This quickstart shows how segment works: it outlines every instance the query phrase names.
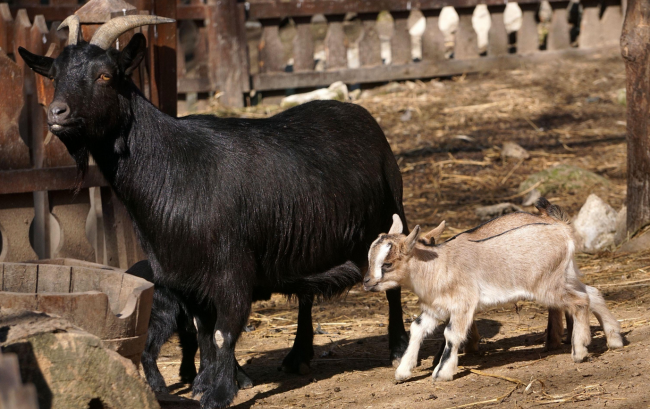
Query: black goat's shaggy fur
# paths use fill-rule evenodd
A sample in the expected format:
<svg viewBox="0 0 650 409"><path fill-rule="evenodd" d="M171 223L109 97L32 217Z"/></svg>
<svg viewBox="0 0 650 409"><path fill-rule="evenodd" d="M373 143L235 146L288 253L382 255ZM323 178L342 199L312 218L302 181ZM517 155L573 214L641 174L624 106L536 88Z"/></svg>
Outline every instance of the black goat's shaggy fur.
<svg viewBox="0 0 650 409"><path fill-rule="evenodd" d="M296 294L300 302L299 326L294 347L283 364L291 370L301 370L313 355L310 307L315 295L335 296L361 280L370 244L381 232L389 230L394 212L404 220L401 174L385 136L374 118L361 106L331 101L317 101L295 107L268 119L247 119L192 116L176 119L162 113L146 100L127 75L146 51L144 37L137 33L120 53L114 49L104 50L87 43L66 47L56 60L19 50L29 67L55 80L54 103L66 105L68 111L48 112L48 123L83 169L89 152L131 216L137 234L150 263L156 283L182 294L196 323L203 367L193 384L193 392L203 394L201 401L204 408L228 407L237 391L234 346L246 323L256 291ZM399 290L387 293L390 305L389 344L393 360L401 357L408 341L403 326Z"/></svg>

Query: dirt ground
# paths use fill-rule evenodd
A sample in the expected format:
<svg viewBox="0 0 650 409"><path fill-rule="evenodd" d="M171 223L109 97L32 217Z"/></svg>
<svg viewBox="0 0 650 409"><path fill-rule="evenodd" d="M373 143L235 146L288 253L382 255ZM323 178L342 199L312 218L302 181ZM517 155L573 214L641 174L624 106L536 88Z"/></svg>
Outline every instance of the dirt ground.
<svg viewBox="0 0 650 409"><path fill-rule="evenodd" d="M609 351L597 321L592 317L592 341L590 361L576 365L570 358L570 345L548 353L543 347L547 315L545 309L533 303L522 302L481 312L477 317L481 337L481 355L460 355L459 372L451 383L432 383L432 360L443 337L439 330L425 341L420 352L421 361L411 380L397 385L388 356L387 303L383 294L367 293L357 286L339 300L317 303L313 309L316 354L309 376L289 375L277 370L294 341L298 305L279 296L255 304L250 320L252 331L242 334L236 356L255 383L254 388L240 391L233 406L239 408L451 408L491 406L512 408L536 406L650 408L648 358L650 343L650 251L633 255L610 252L578 256L578 262L585 275L585 282L600 289L622 326L627 345L621 350ZM625 106L618 101L625 84L624 66L619 55L611 54L587 60L550 62L513 71L389 85L364 93L357 102L368 109L381 124L401 166L405 185L404 200L409 224L428 228L446 219L448 236L480 223L474 208L506 201L521 204L520 184L527 176L557 164L573 164L606 177L610 183L601 187L564 189L546 194L548 199L575 216L589 193L595 193L618 210L625 201ZM178 384L180 352L176 339L164 347L158 365L175 395L190 397L189 385ZM500 146L507 141L518 142L532 155L526 161L500 159ZM407 326L419 312L415 295L403 292L403 307ZM278 112L275 107L254 108L236 112L215 109L220 114L255 117Z"/></svg>

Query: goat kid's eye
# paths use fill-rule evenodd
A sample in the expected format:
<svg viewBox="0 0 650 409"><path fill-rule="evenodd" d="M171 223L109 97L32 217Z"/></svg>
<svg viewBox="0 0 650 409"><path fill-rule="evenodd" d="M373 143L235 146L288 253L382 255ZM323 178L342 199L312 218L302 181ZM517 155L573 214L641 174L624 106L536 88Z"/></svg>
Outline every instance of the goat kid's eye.
<svg viewBox="0 0 650 409"><path fill-rule="evenodd" d="M392 263L384 263L382 266L382 268L386 269L392 267Z"/></svg>

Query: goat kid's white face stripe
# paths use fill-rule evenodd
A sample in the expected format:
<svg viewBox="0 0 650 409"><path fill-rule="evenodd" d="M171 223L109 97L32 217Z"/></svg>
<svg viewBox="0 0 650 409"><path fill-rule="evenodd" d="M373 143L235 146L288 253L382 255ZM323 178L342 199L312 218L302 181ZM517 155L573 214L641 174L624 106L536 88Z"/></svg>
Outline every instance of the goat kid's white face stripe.
<svg viewBox="0 0 650 409"><path fill-rule="evenodd" d="M377 257L375 261L373 274L374 278L378 280L382 278L382 266L391 248L391 243L385 243L381 247L377 253Z"/></svg>

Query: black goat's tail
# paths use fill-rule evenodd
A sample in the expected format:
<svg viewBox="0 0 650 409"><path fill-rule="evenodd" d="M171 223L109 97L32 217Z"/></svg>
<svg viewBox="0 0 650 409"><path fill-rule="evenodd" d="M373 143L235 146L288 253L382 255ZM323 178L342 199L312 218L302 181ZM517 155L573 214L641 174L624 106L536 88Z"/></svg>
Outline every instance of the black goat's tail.
<svg viewBox="0 0 650 409"><path fill-rule="evenodd" d="M562 222L569 224L570 222L570 218L559 206L551 204L546 198L541 197L535 202L535 207L543 214Z"/></svg>
<svg viewBox="0 0 650 409"><path fill-rule="evenodd" d="M310 295L327 299L342 295L347 289L362 281L362 273L358 266L349 260L348 262L334 267L322 273L297 278L289 282L285 282L282 288L282 293L289 295Z"/></svg>

